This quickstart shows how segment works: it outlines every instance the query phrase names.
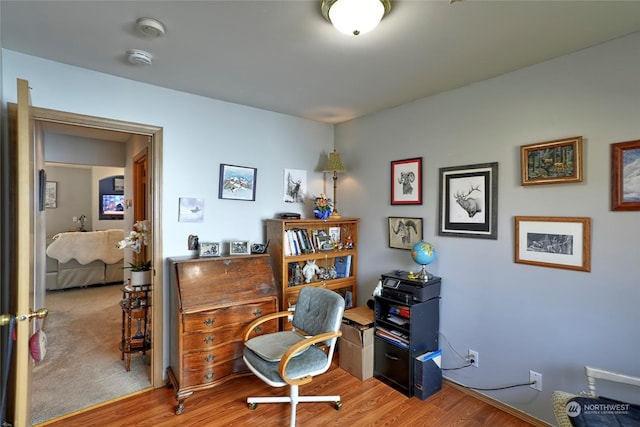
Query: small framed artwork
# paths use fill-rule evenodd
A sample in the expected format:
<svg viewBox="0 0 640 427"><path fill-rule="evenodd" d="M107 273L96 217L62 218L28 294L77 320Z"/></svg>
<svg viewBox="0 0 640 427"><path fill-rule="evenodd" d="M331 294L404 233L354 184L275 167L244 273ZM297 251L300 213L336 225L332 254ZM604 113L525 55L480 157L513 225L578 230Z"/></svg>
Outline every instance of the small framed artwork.
<svg viewBox="0 0 640 427"><path fill-rule="evenodd" d="M193 198L179 197L179 209L178 222L203 222L204 214L204 199L200 198Z"/></svg>
<svg viewBox="0 0 640 427"><path fill-rule="evenodd" d="M389 247L392 248L411 250L415 244L422 240L423 236L423 218L388 217L388 225Z"/></svg>
<svg viewBox="0 0 640 427"><path fill-rule="evenodd" d="M249 241L231 241L230 244L230 255L246 255L251 254Z"/></svg>
<svg viewBox="0 0 640 427"><path fill-rule="evenodd" d="M565 139L538 143L521 146L521 186L546 184L569 183L583 182L583 175L582 136Z"/></svg>
<svg viewBox="0 0 640 427"><path fill-rule="evenodd" d="M422 157L393 161L391 163L391 205L422 205Z"/></svg>
<svg viewBox="0 0 640 427"><path fill-rule="evenodd" d="M44 200L44 204L45 208L57 208L57 181L46 181L45 188Z"/></svg>
<svg viewBox="0 0 640 427"><path fill-rule="evenodd" d="M225 164L220 164L219 195L219 199L227 199L238 200L255 201L257 172L256 168L237 166Z"/></svg>
<svg viewBox="0 0 640 427"><path fill-rule="evenodd" d="M530 216L515 216L515 262L539 266L560 268L590 272L590 239L591 219L586 217L552 217Z"/></svg>
<svg viewBox="0 0 640 427"><path fill-rule="evenodd" d="M211 257L220 256L221 252L220 251L220 242L199 242L199 255L202 257Z"/></svg>
<svg viewBox="0 0 640 427"><path fill-rule="evenodd" d="M640 210L640 182L638 179L640 172L640 140L611 144L611 211L635 211Z"/></svg>
<svg viewBox="0 0 640 427"><path fill-rule="evenodd" d="M124 191L124 178L114 178L113 183L113 187L114 191Z"/></svg>
<svg viewBox="0 0 640 427"><path fill-rule="evenodd" d="M439 191L439 235L450 236L476 238L497 239L498 175L498 162L452 167L440 168Z"/></svg>

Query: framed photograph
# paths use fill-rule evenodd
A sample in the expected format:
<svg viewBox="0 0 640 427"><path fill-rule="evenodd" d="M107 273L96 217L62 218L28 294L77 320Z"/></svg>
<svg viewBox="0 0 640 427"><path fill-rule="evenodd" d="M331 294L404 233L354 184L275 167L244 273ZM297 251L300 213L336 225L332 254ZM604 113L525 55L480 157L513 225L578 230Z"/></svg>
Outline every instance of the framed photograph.
<svg viewBox="0 0 640 427"><path fill-rule="evenodd" d="M559 268L590 272L590 237L591 219L586 217L552 217L530 216L515 216L515 262L539 266Z"/></svg>
<svg viewBox="0 0 640 427"><path fill-rule="evenodd" d="M414 245L423 239L423 218L388 217L388 225L389 247L394 248L411 250Z"/></svg>
<svg viewBox="0 0 640 427"><path fill-rule="evenodd" d="M216 257L221 255L220 246L220 242L199 242L199 253L200 257Z"/></svg>
<svg viewBox="0 0 640 427"><path fill-rule="evenodd" d="M114 191L124 191L124 178L114 178L113 181L113 187Z"/></svg>
<svg viewBox="0 0 640 427"><path fill-rule="evenodd" d="M230 255L246 255L251 254L249 241L231 241L230 244Z"/></svg>
<svg viewBox="0 0 640 427"><path fill-rule="evenodd" d="M545 184L574 183L583 181L583 175L582 136L565 139L538 143L521 146L521 186Z"/></svg>
<svg viewBox="0 0 640 427"><path fill-rule="evenodd" d="M391 205L422 205L422 157L393 161L391 163Z"/></svg>
<svg viewBox="0 0 640 427"><path fill-rule="evenodd" d="M439 191L439 235L476 238L497 239L498 177L498 162L490 163L440 168Z"/></svg>
<svg viewBox="0 0 640 427"><path fill-rule="evenodd" d="M198 198L192 198L180 197L179 200L179 216L178 218L179 222L203 222L204 214L204 199Z"/></svg>
<svg viewBox="0 0 640 427"><path fill-rule="evenodd" d="M611 210L616 211L633 211L640 210L640 181L638 177L640 173L640 140L611 144Z"/></svg>
<svg viewBox="0 0 640 427"><path fill-rule="evenodd" d="M255 201L257 172L256 168L237 166L225 164L220 164L219 197L221 199L243 200L250 201Z"/></svg>
<svg viewBox="0 0 640 427"><path fill-rule="evenodd" d="M44 200L44 204L45 208L57 208L57 181L46 181L45 188Z"/></svg>

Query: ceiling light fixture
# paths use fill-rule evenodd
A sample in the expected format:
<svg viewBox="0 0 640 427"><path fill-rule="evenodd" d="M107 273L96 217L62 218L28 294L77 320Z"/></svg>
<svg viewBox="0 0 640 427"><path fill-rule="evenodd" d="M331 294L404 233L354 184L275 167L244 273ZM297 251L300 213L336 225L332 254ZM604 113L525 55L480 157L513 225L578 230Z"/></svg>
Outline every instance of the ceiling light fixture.
<svg viewBox="0 0 640 427"><path fill-rule="evenodd" d="M386 15L390 12L392 4L392 0L322 0L321 5L321 10L324 17L339 31L346 34L356 36L373 30Z"/></svg>
<svg viewBox="0 0 640 427"><path fill-rule="evenodd" d="M163 23L155 19L151 18L139 18L136 22L136 27L139 32L147 36L152 37L162 37L165 33L165 27Z"/></svg>
<svg viewBox="0 0 640 427"><path fill-rule="evenodd" d="M148 52L142 50L136 49L130 49L126 51L129 62L135 65L152 65L152 55Z"/></svg>

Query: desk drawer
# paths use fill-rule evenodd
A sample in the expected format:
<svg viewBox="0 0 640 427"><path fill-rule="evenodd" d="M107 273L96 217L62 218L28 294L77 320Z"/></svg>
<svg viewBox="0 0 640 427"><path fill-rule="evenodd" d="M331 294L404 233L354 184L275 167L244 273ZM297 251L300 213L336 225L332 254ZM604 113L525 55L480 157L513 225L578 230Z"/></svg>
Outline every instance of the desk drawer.
<svg viewBox="0 0 640 427"><path fill-rule="evenodd" d="M207 367L241 357L244 345L240 340L232 343L212 348L204 351L200 351L192 353L187 353L183 354L183 365L185 370L199 369L205 367Z"/></svg>
<svg viewBox="0 0 640 427"><path fill-rule="evenodd" d="M212 383L220 380L230 375L235 373L247 371L247 368L243 360L240 358L217 364L210 366L194 369L183 369L183 382L184 386L188 386L206 384Z"/></svg>
<svg viewBox="0 0 640 427"><path fill-rule="evenodd" d="M229 324L239 323L246 324L265 314L275 312L278 301L274 298L273 300L221 308L205 312L184 315L183 319L184 325L184 332L207 331Z"/></svg>
<svg viewBox="0 0 640 427"><path fill-rule="evenodd" d="M392 385L397 389L405 393L410 393L411 387L411 367L409 357L409 351L394 345L376 336L374 339L374 376Z"/></svg>

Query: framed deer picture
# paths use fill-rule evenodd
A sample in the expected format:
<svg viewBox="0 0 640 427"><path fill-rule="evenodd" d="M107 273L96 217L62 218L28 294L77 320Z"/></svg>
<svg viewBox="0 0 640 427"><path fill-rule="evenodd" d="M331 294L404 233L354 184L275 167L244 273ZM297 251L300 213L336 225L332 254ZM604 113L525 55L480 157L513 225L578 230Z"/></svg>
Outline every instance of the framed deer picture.
<svg viewBox="0 0 640 427"><path fill-rule="evenodd" d="M391 161L391 205L422 205L422 157L407 159Z"/></svg>
<svg viewBox="0 0 640 427"><path fill-rule="evenodd" d="M439 191L439 235L461 237L493 239L497 239L498 164L498 162L490 163L440 168Z"/></svg>

